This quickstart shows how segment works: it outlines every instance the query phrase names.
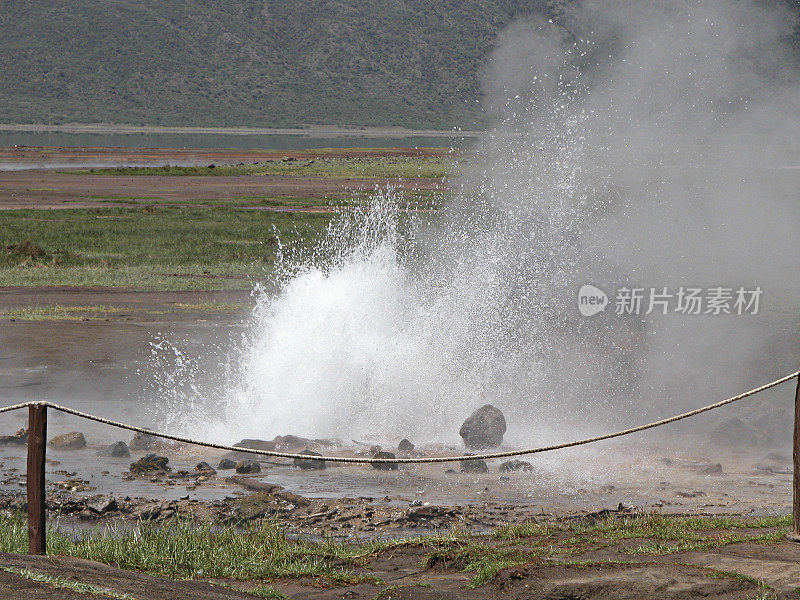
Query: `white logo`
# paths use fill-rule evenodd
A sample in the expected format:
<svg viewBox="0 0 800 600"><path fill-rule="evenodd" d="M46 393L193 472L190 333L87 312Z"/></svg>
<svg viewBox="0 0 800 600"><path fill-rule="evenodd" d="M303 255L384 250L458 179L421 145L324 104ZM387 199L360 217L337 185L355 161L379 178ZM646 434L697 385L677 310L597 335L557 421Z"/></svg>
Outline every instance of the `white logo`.
<svg viewBox="0 0 800 600"><path fill-rule="evenodd" d="M600 289L592 285L584 284L580 289L578 295L578 307L581 314L585 317L590 317L604 310L609 302L608 296Z"/></svg>

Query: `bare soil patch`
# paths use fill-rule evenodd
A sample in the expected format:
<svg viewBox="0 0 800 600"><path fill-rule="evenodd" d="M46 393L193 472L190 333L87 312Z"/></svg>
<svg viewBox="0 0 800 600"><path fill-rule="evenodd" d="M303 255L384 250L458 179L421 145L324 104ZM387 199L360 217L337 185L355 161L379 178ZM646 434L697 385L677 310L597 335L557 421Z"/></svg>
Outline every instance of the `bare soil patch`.
<svg viewBox="0 0 800 600"><path fill-rule="evenodd" d="M369 191L390 183L402 189L429 191L442 189L442 181L428 178L375 179L263 176L174 177L168 176L111 176L88 173L74 174L58 173L47 167L71 168L128 165L152 166L163 165L197 165L250 163L277 160L301 160L331 157L352 157L443 156L448 151L441 149L390 148L386 149L336 149L297 151L256 151L104 148L6 148L0 148L0 163L24 166L25 170L6 171L0 179L0 210L31 208L45 209L106 207L138 200L155 204L207 201L234 201L241 198L266 197L300 198L321 200L342 198L357 192ZM320 210L320 206L300 207L291 210ZM263 210L286 210L285 208L265 206Z"/></svg>

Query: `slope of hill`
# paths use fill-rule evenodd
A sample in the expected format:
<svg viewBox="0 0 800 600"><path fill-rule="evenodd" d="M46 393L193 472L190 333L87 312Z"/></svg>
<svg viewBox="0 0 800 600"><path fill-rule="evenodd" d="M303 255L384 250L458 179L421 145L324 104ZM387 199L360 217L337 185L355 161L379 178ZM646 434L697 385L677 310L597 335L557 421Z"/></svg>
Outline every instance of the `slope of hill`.
<svg viewBox="0 0 800 600"><path fill-rule="evenodd" d="M479 71L498 31L519 14L547 8L560 0L217 0L213 2L190 0L0 0L0 122L15 123L101 122L164 125L251 126L292 126L306 124L425 127L473 126L479 118Z"/></svg>

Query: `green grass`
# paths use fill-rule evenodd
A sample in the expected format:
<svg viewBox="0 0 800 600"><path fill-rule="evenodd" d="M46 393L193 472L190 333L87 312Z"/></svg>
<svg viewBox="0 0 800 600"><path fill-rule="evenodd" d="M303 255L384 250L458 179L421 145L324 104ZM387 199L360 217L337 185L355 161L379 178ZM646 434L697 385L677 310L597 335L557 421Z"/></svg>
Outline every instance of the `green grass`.
<svg viewBox="0 0 800 600"><path fill-rule="evenodd" d="M35 582L44 583L53 588L66 589L84 594L116 599L117 600L135 600L135 598L127 594L119 593L93 585L74 581L60 577L54 576L28 569L22 569L0 566L0 570L18 575Z"/></svg>
<svg viewBox="0 0 800 600"><path fill-rule="evenodd" d="M737 542L770 544L782 540L790 519L786 517L756 519L738 518L708 518L650 515L606 518L595 523L572 521L530 525L525 528L500 528L491 536L473 536L464 531L455 530L445 535L402 540L341 543L332 540L314 541L288 538L275 523L260 522L240 528L177 520L160 523L141 523L132 529L91 530L78 535L51 527L48 533L48 553L83 558L164 577L201 579L216 578L254 582L256 587L238 588L264 598L282 598L268 583L278 578L303 578L328 583L381 582L363 572L380 552L407 546L419 547L427 553L424 566L431 568L439 565L473 574L469 588L479 587L491 580L503 569L544 559L550 563L582 567L598 563L579 555L593 550L608 549L618 551L619 560L608 557L604 562L628 564L630 554L665 555L680 551L706 550ZM27 529L23 515L0 515L0 552L23 553L27 550ZM715 571L715 576L753 582L752 578L736 572ZM639 545L628 545L625 540L640 541Z"/></svg>
<svg viewBox="0 0 800 600"><path fill-rule="evenodd" d="M91 286L162 290L248 288L252 281L263 279L274 263L278 246L277 237L285 244L311 244L328 224L331 214L241 210L234 208L185 207L161 207L150 210L123 207L90 209L38 210L5 211L0 222L0 286Z"/></svg>
<svg viewBox="0 0 800 600"><path fill-rule="evenodd" d="M48 553L89 559L127 569L170 578L220 578L258 581L289 577L315 578L332 582L352 582L365 580L352 569L383 546L378 542L356 545L340 544L329 540L318 542L288 539L275 524L263 523L249 526L243 530L232 527L216 527L206 524L178 520L160 524L142 523L132 529L90 531L80 537L52 527L48 531ZM22 516L4 515L0 517L0 552L27 553L27 525ZM346 562L350 567L338 566Z"/></svg>
<svg viewBox="0 0 800 600"><path fill-rule="evenodd" d="M265 585L260 585L247 588L235 585L227 584L221 584L222 586L235 591L242 592L261 598L266 598L272 600L289 600L286 595L274 589L273 587Z"/></svg>
<svg viewBox="0 0 800 600"><path fill-rule="evenodd" d="M8 310L0 312L4 318L20 320L45 321L79 320L83 318L103 318L97 314L104 315L108 313L119 311L120 309L114 307L102 305L82 306L68 306L55 305L51 306L34 306L21 309Z"/></svg>
<svg viewBox="0 0 800 600"><path fill-rule="evenodd" d="M638 514L629 516L611 516L595 521L589 521L578 519L567 522L541 522L529 521L497 528L494 532L495 537L502 540L516 540L531 537L548 537L563 531L577 535L592 535L615 541L637 538L673 539L681 537L691 537L697 532L711 532L715 530L748 529L761 529L791 526L791 516L761 517L751 518L716 516L705 517L701 516L691 517L650 514L642 515Z"/></svg>
<svg viewBox="0 0 800 600"><path fill-rule="evenodd" d="M275 161L242 165L219 165L212 168L205 166L171 166L110 168L73 170L63 171L68 174L130 175L151 176L240 176L244 175L259 176L325 177L336 178L440 178L446 176L454 164L448 157L397 156L395 157L329 157L305 160Z"/></svg>
<svg viewBox="0 0 800 600"><path fill-rule="evenodd" d="M140 309L125 309L106 305L72 306L53 305L47 306L31 306L19 309L0 311L0 317L8 319L27 321L57 321L89 319L103 319L108 318L114 314L123 312L127 315L133 312L152 315L157 314L163 315L176 312L219 313L227 314L243 312L252 305L239 302L198 302L196 303L175 303L170 305L168 310Z"/></svg>

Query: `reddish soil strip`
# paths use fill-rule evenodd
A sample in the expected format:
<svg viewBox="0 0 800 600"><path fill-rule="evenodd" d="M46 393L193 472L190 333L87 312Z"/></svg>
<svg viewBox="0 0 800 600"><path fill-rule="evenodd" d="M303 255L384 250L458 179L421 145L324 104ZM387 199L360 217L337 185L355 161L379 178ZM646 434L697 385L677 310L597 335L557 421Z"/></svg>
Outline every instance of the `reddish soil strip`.
<svg viewBox="0 0 800 600"><path fill-rule="evenodd" d="M114 201L138 200L156 204L165 203L196 202L202 200L228 200L235 204L238 198L257 197L282 197L324 199L345 198L357 191L368 191L391 184L405 189L426 190L442 189L442 181L434 179L366 179L260 176L104 176L89 174L68 174L43 171L17 171L0 174L0 210L30 208L43 209L97 207L113 205Z"/></svg>
<svg viewBox="0 0 800 600"><path fill-rule="evenodd" d="M178 162L190 162L198 164L235 164L239 162L258 162L292 157L298 159L314 159L328 157L380 157L403 156L443 156L449 153L449 148L400 148L371 149L345 148L294 150L239 150L217 149L188 149L81 147L36 147L30 146L4 147L0 146L0 162L25 163L37 164L42 163L71 163L106 162L113 164L119 161L164 164L174 164Z"/></svg>

